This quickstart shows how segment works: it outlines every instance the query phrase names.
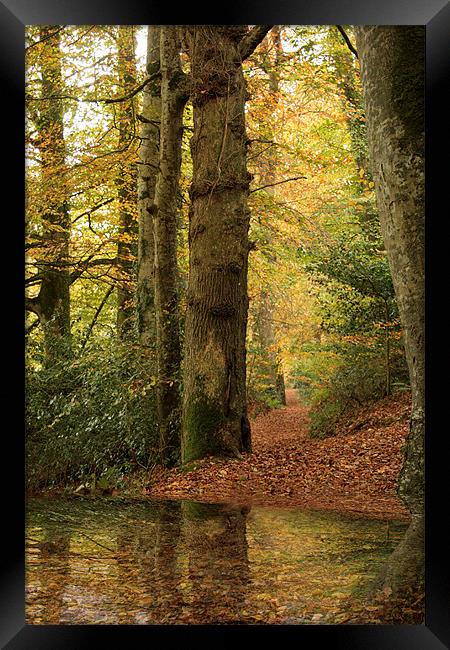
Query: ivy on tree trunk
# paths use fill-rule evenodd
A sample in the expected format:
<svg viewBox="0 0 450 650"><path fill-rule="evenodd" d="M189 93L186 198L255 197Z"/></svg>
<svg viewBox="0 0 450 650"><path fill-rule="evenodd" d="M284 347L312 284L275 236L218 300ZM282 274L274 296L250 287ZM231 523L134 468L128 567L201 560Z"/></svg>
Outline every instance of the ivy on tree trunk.
<svg viewBox="0 0 450 650"><path fill-rule="evenodd" d="M44 332L45 364L51 365L55 360L66 357L70 352L70 273L66 265L69 257L70 223L65 168L66 146L64 136L64 106L61 97L63 85L61 61L60 32L53 26L41 26L40 31L40 38L44 43L40 59L41 81L41 102L36 119L37 135L36 141L41 160L41 180L44 196L45 212L42 216L43 224L43 238L46 243L46 253L40 272L42 278L39 292L36 297L28 301L28 305L38 316Z"/></svg>

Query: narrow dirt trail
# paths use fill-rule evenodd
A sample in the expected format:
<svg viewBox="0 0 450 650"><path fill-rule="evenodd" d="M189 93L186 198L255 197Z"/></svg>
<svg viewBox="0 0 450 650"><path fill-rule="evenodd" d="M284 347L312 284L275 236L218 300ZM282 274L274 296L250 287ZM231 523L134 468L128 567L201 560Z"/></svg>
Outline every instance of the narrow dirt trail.
<svg viewBox="0 0 450 650"><path fill-rule="evenodd" d="M401 447L408 432L409 400L405 395L385 399L356 411L350 420L338 427L335 436L322 439L308 438L309 409L299 403L296 390L286 390L287 406L256 416L251 422L253 451L239 459L219 459L209 458L198 461L192 471L155 469L150 477L144 493L155 498L171 498L207 501L222 501L260 505L329 509L351 514L386 519L408 520L408 514L396 495L397 480L402 461Z"/></svg>
<svg viewBox="0 0 450 650"><path fill-rule="evenodd" d="M251 422L252 442L254 451L261 451L262 449L273 448L288 443L300 444L302 440L306 440L307 433L309 409L305 406L301 406L298 398L297 391L293 389L286 389L286 405L284 408L274 409L266 413L258 416Z"/></svg>

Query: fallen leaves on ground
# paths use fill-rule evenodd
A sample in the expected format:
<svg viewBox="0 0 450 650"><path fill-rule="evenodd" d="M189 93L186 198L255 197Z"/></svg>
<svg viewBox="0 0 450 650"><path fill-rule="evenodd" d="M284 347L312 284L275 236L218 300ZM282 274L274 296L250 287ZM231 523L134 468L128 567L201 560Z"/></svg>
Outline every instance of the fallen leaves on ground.
<svg viewBox="0 0 450 650"><path fill-rule="evenodd" d="M398 498L396 492L398 477L403 458L403 448L408 433L411 397L410 392L402 392L375 402L363 405L338 423L335 436L323 439L309 439L308 434L308 408L298 404L295 391L291 390L287 392L287 406L258 415L251 423L253 452L242 454L241 459L219 459L210 457L196 462L191 470L155 468L151 473L144 493L155 498L189 499L209 502L228 501L270 506L328 509L374 518L408 520L408 513Z"/></svg>

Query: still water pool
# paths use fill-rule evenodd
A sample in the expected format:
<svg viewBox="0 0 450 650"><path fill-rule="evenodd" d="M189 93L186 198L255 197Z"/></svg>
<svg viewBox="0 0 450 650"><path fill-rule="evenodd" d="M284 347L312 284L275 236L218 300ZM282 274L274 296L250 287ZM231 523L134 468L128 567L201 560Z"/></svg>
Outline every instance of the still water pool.
<svg viewBox="0 0 450 650"><path fill-rule="evenodd" d="M26 530L26 621L30 624L338 624L344 608L348 610L349 596L357 604L380 567L407 530L404 523L351 518L334 513L265 507L244 507L231 504L208 504L186 501L165 501L79 498L67 500L41 498L28 500Z"/></svg>

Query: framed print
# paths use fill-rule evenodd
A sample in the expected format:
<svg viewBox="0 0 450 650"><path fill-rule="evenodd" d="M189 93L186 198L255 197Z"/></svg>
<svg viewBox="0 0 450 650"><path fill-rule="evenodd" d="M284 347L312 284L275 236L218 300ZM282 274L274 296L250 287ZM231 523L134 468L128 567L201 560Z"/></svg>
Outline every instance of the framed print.
<svg viewBox="0 0 450 650"><path fill-rule="evenodd" d="M31 462L24 429L5 427L5 460L11 472L3 491L12 511L5 522L0 636L4 648L83 648L106 642L114 647L158 641L194 645L200 639L250 642L254 633L309 644L327 641L337 648L432 650L450 647L448 570L442 506L445 489L445 428L439 416L446 401L442 379L431 370L432 359L446 348L431 316L443 298L438 286L445 272L436 267L445 254L432 251L442 239L435 222L445 220L444 137L448 109L442 94L448 83L450 9L445 0L402 2L247 2L242 6L172 8L162 4L1 0L0 17L5 149L5 245L12 254L5 277L5 321L13 304L20 322L27 307L26 333L34 332L33 354L23 350L23 330L15 324L5 346L17 349L11 369L17 382L12 392L20 397L28 364L41 373L41 384L26 382L25 396L36 442ZM414 254L397 262L399 280L391 283L384 247L368 227L375 204L387 203L383 240L400 238L394 199L386 188L399 180L383 159L393 128L374 53L381 41L371 27L424 29L426 107L410 120L425 121L425 251L425 304L426 338L417 335L425 380L425 623L416 624L411 610L399 625L373 621L365 600L358 616L333 609L333 598L343 603L355 584L348 576L381 567L410 524L406 508L384 518L380 504L357 502L357 484L341 478L351 465L369 486L390 485L400 471L391 469L405 448L408 378L420 352L401 357L403 307L394 306ZM345 357L344 346L367 363L334 375L336 391L348 388L356 419L345 421L346 410L311 416L311 394ZM70 513L53 501L50 520L29 488L24 458L36 468L36 493L67 476L67 501L76 505ZM320 320L307 301L295 305L295 264L321 276ZM409 89L398 80L420 56L421 31L386 95L411 112ZM251 465L251 433L268 446L277 429L285 448ZM320 475L307 473L310 457L343 498L334 502L312 485ZM368 401L397 395L391 411L364 412L367 367L372 383ZM362 452L357 439L331 459L331 441L345 435L366 435ZM313 442L294 442L291 431L306 412ZM155 415L151 452L141 444L147 408ZM151 278L152 325L144 330L147 303L139 289ZM145 281L139 281L150 240L156 246ZM25 538L29 557L28 617L25 613ZM259 56L245 83L241 64L257 51ZM397 436L392 456L376 426ZM131 465L141 472L135 494L127 473ZM57 440L65 440L64 425L74 430L65 454ZM31 236L25 230L24 212L32 203ZM282 77L293 102L278 99ZM154 168L153 200L143 188ZM68 77L80 82L62 86L61 57ZM357 58L362 67L362 83L351 76ZM146 26L158 27L156 53ZM327 570L314 568L321 557L334 560ZM290 29L283 46L275 23ZM304 62L303 78L296 77L295 56ZM383 171L372 175L368 150ZM44 47L64 34L63 49ZM145 215L151 215L151 237L145 240ZM302 137L295 131L297 115L304 116ZM296 548L302 558L295 566L288 557ZM397 245L386 246L391 268ZM25 279L30 287L23 301L18 300ZM361 149L368 120L369 148ZM127 461L112 461L127 446ZM108 610L117 595L123 609ZM63 351L64 327L72 349ZM398 507L388 493L385 510ZM267 49L256 50L270 31ZM28 170L24 175L24 127ZM106 497L96 511L94 496ZM332 514L341 506L348 519ZM90 575L102 586L91 590ZM149 564L153 582L145 584ZM309 137L318 152L305 147ZM254 485L250 506L244 500ZM119 426L128 434L115 439ZM72 227L80 239L69 241ZM317 596L309 602L302 589ZM412 182L407 197L417 196ZM306 235L295 243L300 227Z"/></svg>

